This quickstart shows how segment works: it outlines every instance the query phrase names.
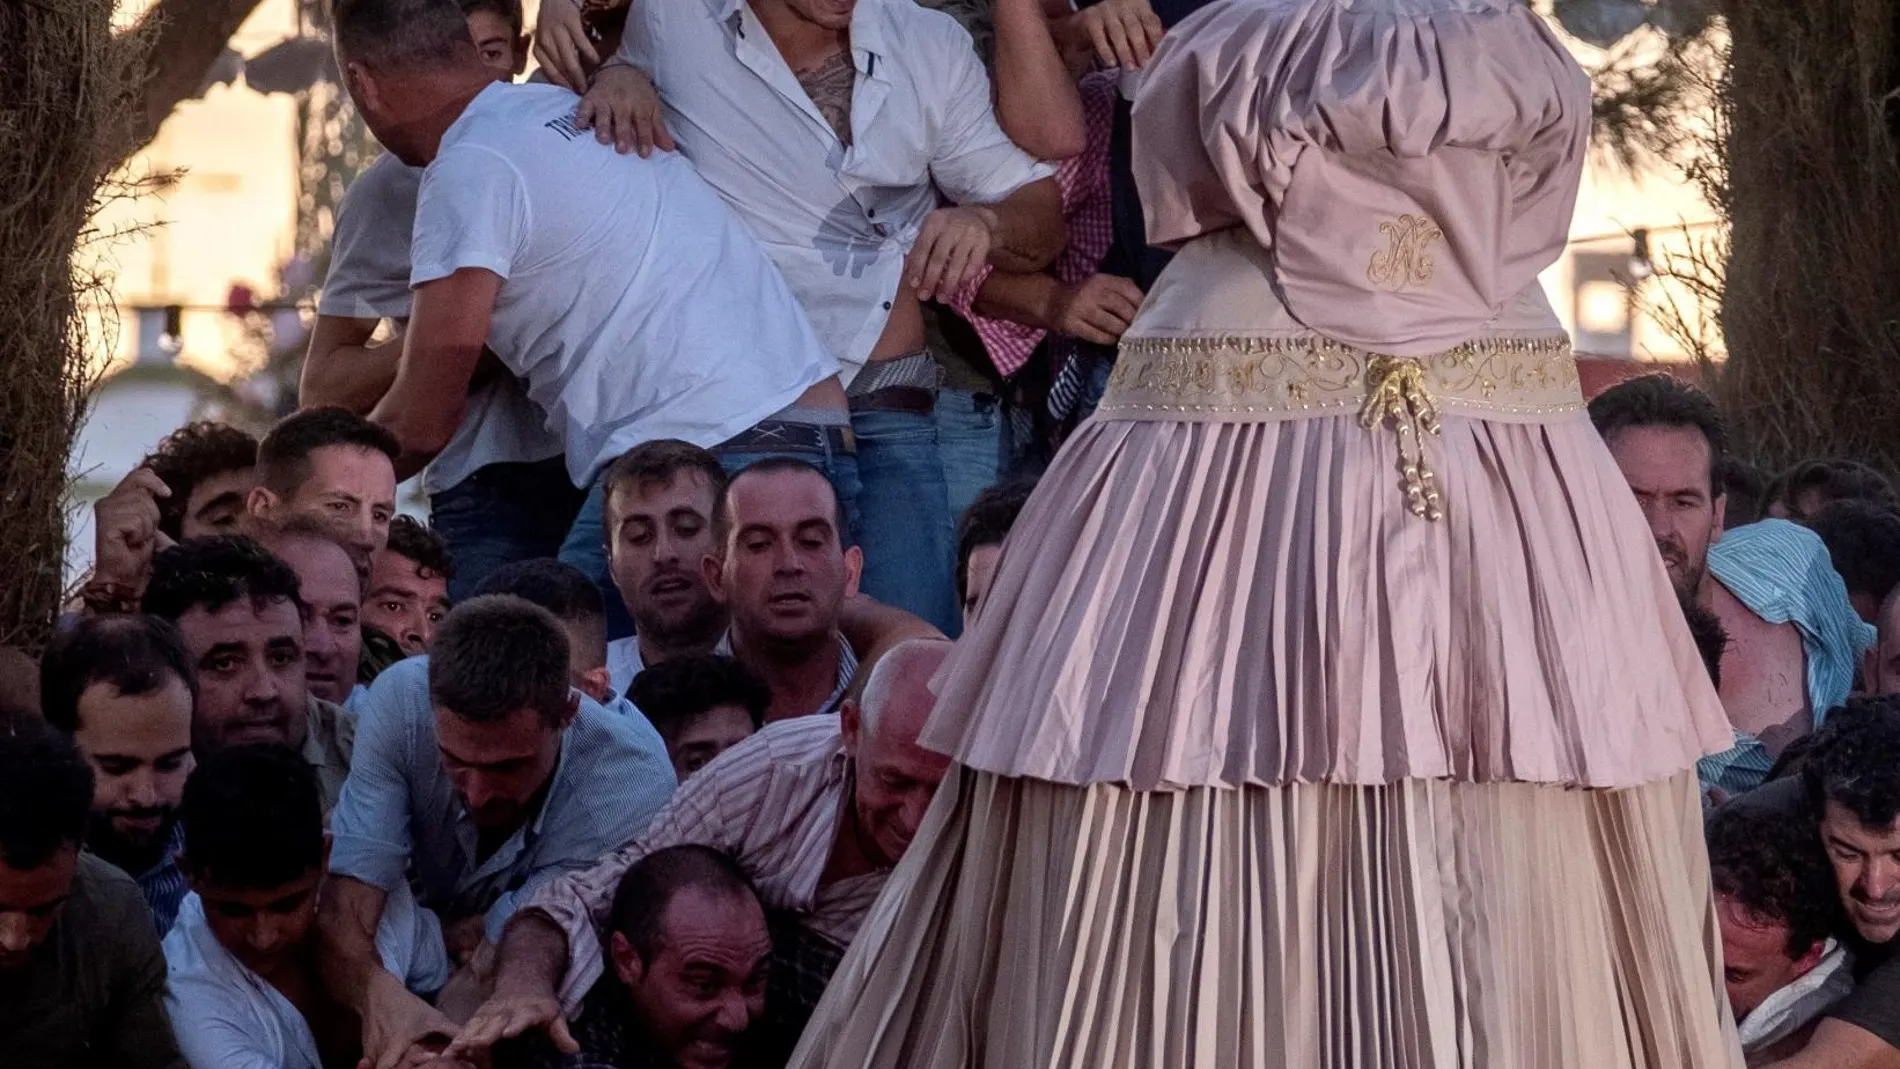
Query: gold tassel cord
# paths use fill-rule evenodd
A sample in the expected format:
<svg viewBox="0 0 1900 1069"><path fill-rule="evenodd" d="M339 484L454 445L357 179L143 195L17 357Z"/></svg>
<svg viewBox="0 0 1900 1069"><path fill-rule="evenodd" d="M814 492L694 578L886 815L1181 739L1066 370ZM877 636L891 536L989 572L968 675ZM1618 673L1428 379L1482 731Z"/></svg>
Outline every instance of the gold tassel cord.
<svg viewBox="0 0 1900 1069"><path fill-rule="evenodd" d="M1411 513L1432 522L1442 519L1441 497L1434 473L1424 460L1423 433L1439 434L1440 422L1436 404L1425 386L1423 365L1416 359L1373 355L1366 365L1366 394L1360 410L1360 423L1371 431L1390 421L1397 436L1402 487Z"/></svg>

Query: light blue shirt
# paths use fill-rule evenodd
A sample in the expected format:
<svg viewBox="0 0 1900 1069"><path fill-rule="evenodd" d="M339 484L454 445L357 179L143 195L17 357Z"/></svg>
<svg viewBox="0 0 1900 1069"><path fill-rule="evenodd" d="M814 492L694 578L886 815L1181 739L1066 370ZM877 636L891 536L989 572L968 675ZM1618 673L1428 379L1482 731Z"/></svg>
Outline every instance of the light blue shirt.
<svg viewBox="0 0 1900 1069"><path fill-rule="evenodd" d="M477 861L477 831L447 774L439 752L428 685L428 659L420 656L390 667L373 684L359 719L350 774L332 818L331 871L393 892L413 866L421 902L448 920L485 913L488 939L497 940L506 918L542 884L566 872L586 868L639 834L671 795L677 783L661 737L644 718L609 712L582 694L577 716L565 731L555 772L540 812L487 858Z"/></svg>
<svg viewBox="0 0 1900 1069"><path fill-rule="evenodd" d="M1707 564L1711 574L1753 613L1772 624L1793 624L1802 637L1806 662L1806 690L1816 729L1852 692L1864 654L1877 640L1876 629L1860 619L1820 537L1807 528L1785 520L1770 519L1730 530L1708 550ZM1775 762L1756 737L1738 730L1734 749L1702 760L1698 772L1705 786L1719 786L1732 795L1759 786Z"/></svg>

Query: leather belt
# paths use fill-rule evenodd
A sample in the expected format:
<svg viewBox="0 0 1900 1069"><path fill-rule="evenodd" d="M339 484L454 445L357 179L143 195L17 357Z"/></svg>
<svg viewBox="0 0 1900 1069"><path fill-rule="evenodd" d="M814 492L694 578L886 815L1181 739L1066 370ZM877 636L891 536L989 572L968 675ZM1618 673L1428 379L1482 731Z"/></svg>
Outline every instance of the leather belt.
<svg viewBox="0 0 1900 1069"><path fill-rule="evenodd" d="M848 407L852 412L865 411L898 412L929 415L934 412L936 400L936 390L911 386L890 386L865 394L848 396Z"/></svg>

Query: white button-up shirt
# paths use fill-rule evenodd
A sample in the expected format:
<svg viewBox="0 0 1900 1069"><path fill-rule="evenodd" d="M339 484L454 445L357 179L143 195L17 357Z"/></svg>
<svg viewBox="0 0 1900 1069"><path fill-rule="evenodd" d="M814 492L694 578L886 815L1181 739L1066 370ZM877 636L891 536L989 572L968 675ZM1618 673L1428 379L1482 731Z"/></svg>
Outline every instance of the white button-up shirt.
<svg viewBox="0 0 1900 1069"><path fill-rule="evenodd" d="M745 0L633 0L619 58L649 72L662 98L668 128L680 149L747 224L779 269L849 382L866 361L883 330L902 281L902 266L926 216L946 198L958 204L994 203L1054 171L1013 144L996 121L988 76L967 33L947 14L922 8L911 0L857 0L849 33L856 74L851 101L851 145L844 144L803 88Z"/></svg>

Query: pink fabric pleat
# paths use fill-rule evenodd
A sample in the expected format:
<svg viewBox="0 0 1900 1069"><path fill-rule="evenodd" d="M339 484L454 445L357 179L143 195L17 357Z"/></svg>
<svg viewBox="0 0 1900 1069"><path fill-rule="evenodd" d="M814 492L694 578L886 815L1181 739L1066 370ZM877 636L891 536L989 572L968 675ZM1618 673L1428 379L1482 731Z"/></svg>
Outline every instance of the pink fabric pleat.
<svg viewBox="0 0 1900 1069"><path fill-rule="evenodd" d="M1419 777L1625 787L1666 779L1733 740L1653 544L1622 478L1581 411L1537 423L1447 416L1424 450L1443 492L1444 518L1434 523L1409 513L1399 489L1397 438L1345 416L1243 424L1093 420L1067 444L1015 526L984 609L937 683L939 702L922 741L975 769L1069 784L1116 782L1138 789L1314 782L1372 785Z"/></svg>
<svg viewBox="0 0 1900 1069"><path fill-rule="evenodd" d="M1135 793L1112 785L1072 787L956 770L834 978L790 1069L1723 1069L1742 1065L1725 1003L1693 775L1622 791L1417 780L1380 788L1321 785Z"/></svg>

